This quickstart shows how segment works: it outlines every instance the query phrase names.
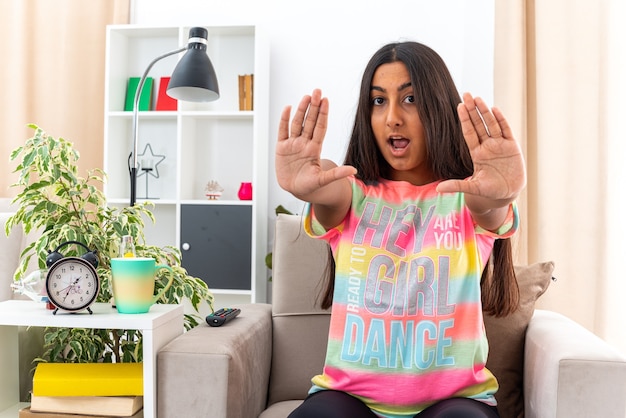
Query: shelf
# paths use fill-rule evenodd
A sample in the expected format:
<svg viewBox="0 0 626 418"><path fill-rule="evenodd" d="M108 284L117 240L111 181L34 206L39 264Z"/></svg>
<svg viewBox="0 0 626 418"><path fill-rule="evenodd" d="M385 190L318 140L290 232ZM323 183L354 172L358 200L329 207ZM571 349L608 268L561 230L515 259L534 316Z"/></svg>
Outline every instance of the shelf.
<svg viewBox="0 0 626 418"><path fill-rule="evenodd" d="M254 116L254 111L188 111L181 111L180 114L184 117L204 118L209 119L229 119L252 120Z"/></svg>
<svg viewBox="0 0 626 418"><path fill-rule="evenodd" d="M211 289L212 293L216 295L244 295L248 296L251 295L251 291L245 290L222 289L221 289Z"/></svg>
<svg viewBox="0 0 626 418"><path fill-rule="evenodd" d="M178 115L179 111L139 111L138 114L138 120L149 119L175 119ZM108 117L114 118L118 118L132 120L134 113L131 111L112 111L108 113Z"/></svg>
<svg viewBox="0 0 626 418"><path fill-rule="evenodd" d="M11 300L0 303L0 325L54 327L118 329L155 329L181 314L179 305L172 305L156 304L151 307L149 312L145 314L119 314L109 303L96 303L92 305L93 315L85 311L78 313L68 313L59 311L55 316L51 310L46 309L46 304L19 300Z"/></svg>
<svg viewBox="0 0 626 418"><path fill-rule="evenodd" d="M187 111L183 110L173 111L161 111L152 110L148 111L142 111L138 112L138 118L140 119L150 119L148 118L160 119L174 118L178 116L185 117L215 119L248 119L252 120L254 116L254 111L213 111L191 110ZM123 118L132 119L134 113L131 111L112 111L108 113L108 117L115 118Z"/></svg>
<svg viewBox="0 0 626 418"><path fill-rule="evenodd" d="M253 205L253 202L248 200L244 201L240 200L229 200L219 199L215 200L203 199L204 200L196 199L189 199L177 201L176 200L160 199L152 199L154 200L137 198L137 202L142 202L147 201L154 204L155 206L165 206L181 204L204 205L236 205L249 206ZM119 206L129 205L129 198L108 198L108 202L110 205Z"/></svg>
<svg viewBox="0 0 626 418"><path fill-rule="evenodd" d="M146 199L138 197L136 202L149 202L155 205L155 206L159 206L176 205L177 201L173 199ZM130 197L118 198L108 197L107 201L110 205L119 206L128 206L130 203Z"/></svg>
<svg viewBox="0 0 626 418"><path fill-rule="evenodd" d="M197 200L181 200L180 203L184 205L221 205L244 206L252 206L253 202L248 200L244 201L240 200L223 200L225 199L211 200L208 199L204 200Z"/></svg>

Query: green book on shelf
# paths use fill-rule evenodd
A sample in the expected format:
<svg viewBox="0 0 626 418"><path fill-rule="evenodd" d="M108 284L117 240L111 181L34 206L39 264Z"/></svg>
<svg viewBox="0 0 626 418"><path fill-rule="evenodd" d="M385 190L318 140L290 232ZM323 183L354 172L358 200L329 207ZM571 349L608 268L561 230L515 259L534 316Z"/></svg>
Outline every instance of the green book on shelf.
<svg viewBox="0 0 626 418"><path fill-rule="evenodd" d="M151 110L153 83L153 77L146 77L141 93L138 109L139 111ZM131 77L128 81L124 111L133 111L135 95L140 81L140 77Z"/></svg>

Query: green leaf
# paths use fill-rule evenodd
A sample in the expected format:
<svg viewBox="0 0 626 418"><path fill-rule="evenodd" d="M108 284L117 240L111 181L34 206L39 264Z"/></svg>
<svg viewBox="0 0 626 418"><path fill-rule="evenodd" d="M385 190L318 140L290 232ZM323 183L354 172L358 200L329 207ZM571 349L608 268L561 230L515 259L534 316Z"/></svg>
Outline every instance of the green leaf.
<svg viewBox="0 0 626 418"><path fill-rule="evenodd" d="M23 170L29 170L30 168L33 164L38 155L36 151L31 151L24 156L21 166L24 167Z"/></svg>
<svg viewBox="0 0 626 418"><path fill-rule="evenodd" d="M72 340L68 343L74 353L76 357L80 359L83 355L83 347L81 343L77 340Z"/></svg>
<svg viewBox="0 0 626 418"><path fill-rule="evenodd" d="M265 260L265 264L267 268L271 270L273 265L273 257L272 252L270 252L266 255Z"/></svg>
<svg viewBox="0 0 626 418"><path fill-rule="evenodd" d="M71 331L71 329L65 328L59 328L57 332L58 338L62 340L66 340L69 336Z"/></svg>
<svg viewBox="0 0 626 418"><path fill-rule="evenodd" d="M289 215L293 214L292 212L285 208L281 205L280 205L275 208L275 213L276 215L283 214L289 214Z"/></svg>
<svg viewBox="0 0 626 418"><path fill-rule="evenodd" d="M16 159L22 152L24 148L25 147L20 146L11 152L10 156L10 160L12 161Z"/></svg>

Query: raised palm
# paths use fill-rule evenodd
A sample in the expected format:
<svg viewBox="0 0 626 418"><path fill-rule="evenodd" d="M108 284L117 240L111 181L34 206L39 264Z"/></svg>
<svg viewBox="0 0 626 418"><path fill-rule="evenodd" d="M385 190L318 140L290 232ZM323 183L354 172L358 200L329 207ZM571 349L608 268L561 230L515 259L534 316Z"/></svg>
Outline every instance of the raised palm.
<svg viewBox="0 0 626 418"><path fill-rule="evenodd" d="M501 111L496 108L490 110L483 100L479 98L474 98L467 92L463 97L463 103L459 104L458 111L464 136L469 148L474 166L474 172L472 176L463 180L448 180L441 183L437 190L441 192L461 192L493 200L496 206L500 206L512 201L517 197L525 185L526 181L526 175L524 159L519 145L513 136L512 131Z"/></svg>
<svg viewBox="0 0 626 418"><path fill-rule="evenodd" d="M321 98L321 90L314 90L312 96L305 96L300 103L290 124L290 106L284 109L281 116L276 147L276 159L275 163L277 180L280 186L297 197L307 200L305 197L336 180L343 178L355 172L354 168L347 166L338 167L334 164L320 159L322 146L327 127L328 113L329 104L327 98Z"/></svg>

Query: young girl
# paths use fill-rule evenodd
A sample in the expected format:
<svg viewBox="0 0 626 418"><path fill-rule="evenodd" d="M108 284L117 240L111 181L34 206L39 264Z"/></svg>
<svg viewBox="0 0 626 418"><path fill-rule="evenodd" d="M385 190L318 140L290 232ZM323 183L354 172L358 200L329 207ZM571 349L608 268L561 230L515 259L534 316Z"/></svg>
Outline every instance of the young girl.
<svg viewBox="0 0 626 418"><path fill-rule="evenodd" d="M485 368L488 350L483 323L482 310L501 316L515 309L519 298L512 265L509 238L517 229L518 217L514 201L526 183L523 156L501 111L466 93L461 100L443 60L431 49L414 41L386 45L376 52L365 69L353 131L343 167L319 158L327 124L329 104L318 89L302 99L290 123L290 106L281 115L276 152L276 172L279 185L307 204L305 224L306 233L329 242L335 264L334 279L329 285L324 305L332 305L328 346L323 374L314 377L312 389L304 403L289 417L357 417L498 417L494 395L498 387L495 377Z"/></svg>

